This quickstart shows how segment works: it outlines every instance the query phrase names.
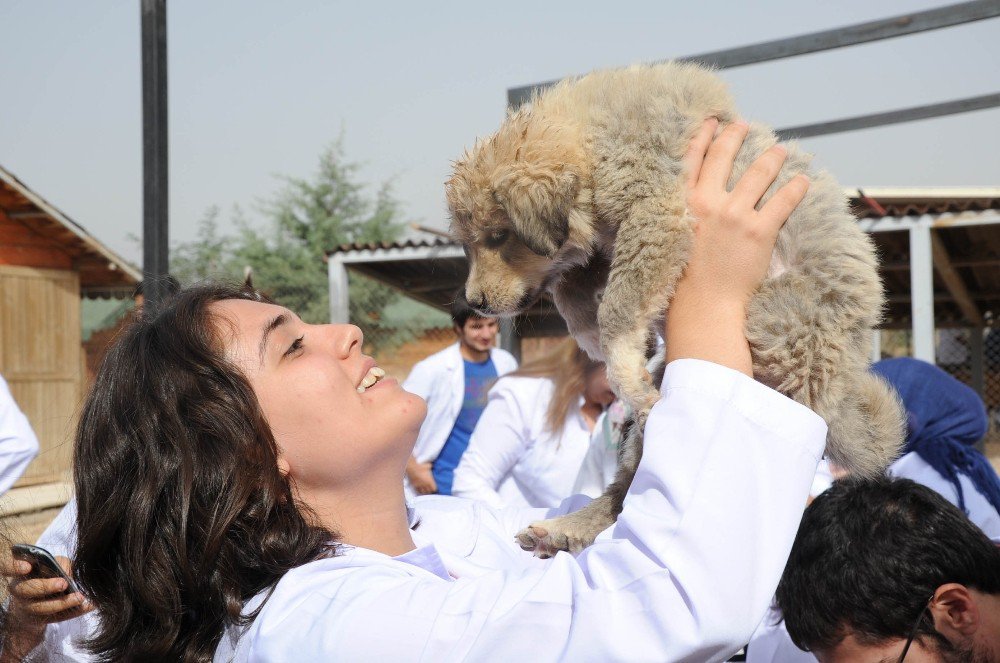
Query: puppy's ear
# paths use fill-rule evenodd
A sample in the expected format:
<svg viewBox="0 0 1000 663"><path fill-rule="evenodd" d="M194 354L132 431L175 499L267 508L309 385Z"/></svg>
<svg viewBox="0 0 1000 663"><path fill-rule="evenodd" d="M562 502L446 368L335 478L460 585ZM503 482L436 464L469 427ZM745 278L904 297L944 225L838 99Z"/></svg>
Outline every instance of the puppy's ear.
<svg viewBox="0 0 1000 663"><path fill-rule="evenodd" d="M580 187L580 177L564 164L532 164L520 162L506 165L499 168L492 179L492 193L495 200L504 208L519 239L532 251L543 256L552 257L567 239L569 231L568 218Z"/></svg>

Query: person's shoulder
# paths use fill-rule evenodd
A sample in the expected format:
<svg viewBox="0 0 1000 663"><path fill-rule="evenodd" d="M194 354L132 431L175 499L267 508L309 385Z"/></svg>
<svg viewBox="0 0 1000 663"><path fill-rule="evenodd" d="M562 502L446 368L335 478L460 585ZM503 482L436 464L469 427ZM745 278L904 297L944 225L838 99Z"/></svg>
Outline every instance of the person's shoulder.
<svg viewBox="0 0 1000 663"><path fill-rule="evenodd" d="M492 348L490 351L490 356L498 370L508 372L516 369L518 365L517 359L509 352L501 348Z"/></svg>
<svg viewBox="0 0 1000 663"><path fill-rule="evenodd" d="M440 365L461 356L458 349L458 343L453 343L438 351L426 357L415 364L414 368L421 366L425 366Z"/></svg>
<svg viewBox="0 0 1000 663"><path fill-rule="evenodd" d="M422 359L414 364L410 371L410 375L419 374L427 374L439 371L453 365L458 365L460 362L460 355L458 351L458 343L449 346Z"/></svg>
<svg viewBox="0 0 1000 663"><path fill-rule="evenodd" d="M510 375L506 375L498 379L493 388L493 392L500 393L507 392L520 395L536 395L553 389L554 382L549 378L533 376Z"/></svg>

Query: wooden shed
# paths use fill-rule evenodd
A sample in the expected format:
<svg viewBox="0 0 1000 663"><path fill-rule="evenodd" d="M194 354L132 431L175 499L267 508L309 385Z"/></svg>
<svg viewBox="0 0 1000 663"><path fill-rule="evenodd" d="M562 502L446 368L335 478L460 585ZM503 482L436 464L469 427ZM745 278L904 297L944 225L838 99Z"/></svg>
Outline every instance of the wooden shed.
<svg viewBox="0 0 1000 663"><path fill-rule="evenodd" d="M83 353L81 343L81 298L131 293L142 273L102 244L78 224L54 207L4 168L0 167L0 370L19 405L30 420L42 449L16 486L21 487L60 483L67 479L72 457L71 435L83 394Z"/></svg>

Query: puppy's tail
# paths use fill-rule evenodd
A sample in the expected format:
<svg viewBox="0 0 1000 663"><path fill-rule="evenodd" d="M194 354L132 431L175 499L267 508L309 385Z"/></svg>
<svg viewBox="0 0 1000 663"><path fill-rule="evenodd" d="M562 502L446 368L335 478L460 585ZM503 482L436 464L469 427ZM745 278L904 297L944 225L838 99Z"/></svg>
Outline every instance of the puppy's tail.
<svg viewBox="0 0 1000 663"><path fill-rule="evenodd" d="M877 375L866 371L858 374L855 384L842 392L847 394L837 409L828 419L827 457L850 474L862 477L873 477L882 473L888 465L899 457L905 438L905 419L904 410L896 393Z"/></svg>

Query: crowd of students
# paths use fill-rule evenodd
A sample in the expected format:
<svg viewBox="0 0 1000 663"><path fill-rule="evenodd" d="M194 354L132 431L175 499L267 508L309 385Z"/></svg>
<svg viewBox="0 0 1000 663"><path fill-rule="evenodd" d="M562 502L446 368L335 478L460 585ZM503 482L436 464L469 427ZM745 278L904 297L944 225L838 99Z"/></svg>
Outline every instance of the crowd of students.
<svg viewBox="0 0 1000 663"><path fill-rule="evenodd" d="M185 290L137 318L111 347L84 405L75 441L75 496L39 541L62 559L81 591L67 594L64 579L30 579L30 565L2 560L11 594L3 627L3 660L329 661L334 660L718 661L749 643L749 656L766 655L768 637L785 638L824 661L889 660L1000 661L1000 550L983 530L996 507L997 478L967 446L977 429L932 411L949 399L903 396L912 417L907 452L896 469L939 474L942 496L909 480L816 482L827 426L814 412L755 381L744 326L746 304L767 271L777 232L805 193L808 181L797 177L764 198L785 157L779 147L764 154L732 188L726 184L747 128L737 122L718 134L709 120L694 139L685 158L688 196L698 227L688 269L677 287L664 331L668 361L661 394L647 421L643 457L617 523L581 553L538 560L516 547L512 534L529 522L572 510L586 501L572 487L600 475L623 413L597 420L612 398L597 366L567 345L561 361L514 371L511 357L492 348L491 322L455 317L459 343L413 371L404 388L363 355L361 330L349 325L311 325L251 289L209 284ZM484 499L454 499L447 492L480 491ZM586 463L596 430L601 452ZM434 361L449 368L438 376L428 369Z"/></svg>

